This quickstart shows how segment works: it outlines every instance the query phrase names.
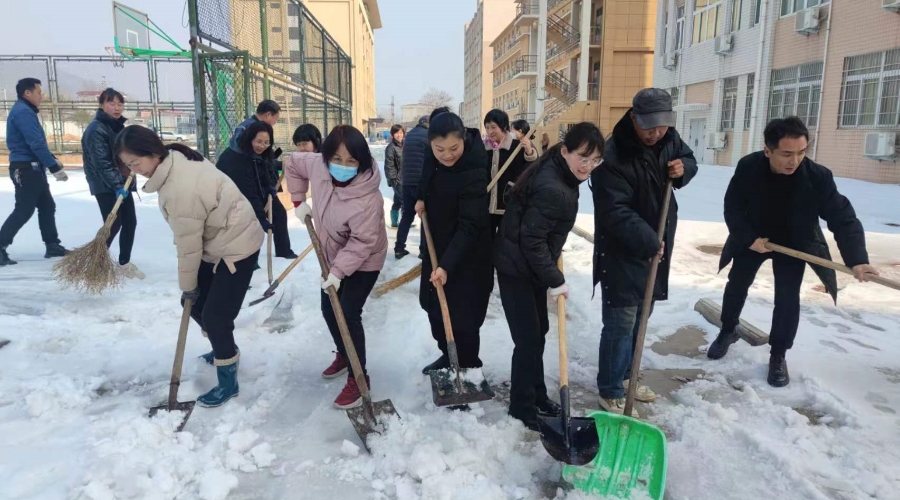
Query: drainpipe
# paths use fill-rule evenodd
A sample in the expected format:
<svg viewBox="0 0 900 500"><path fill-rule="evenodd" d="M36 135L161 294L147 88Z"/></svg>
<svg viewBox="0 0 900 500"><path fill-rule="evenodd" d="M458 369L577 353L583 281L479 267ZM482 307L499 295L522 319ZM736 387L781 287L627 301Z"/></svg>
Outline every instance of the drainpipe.
<svg viewBox="0 0 900 500"><path fill-rule="evenodd" d="M539 10L537 42L538 67L535 91L535 115L536 119L543 114L545 102L545 88L547 57L547 40L548 4L547 0L538 0ZM539 124L535 123L535 127Z"/></svg>
<svg viewBox="0 0 900 500"><path fill-rule="evenodd" d="M758 56L756 70L754 77L753 106L751 112L751 116L750 125L748 133L749 138L747 142L751 147L750 151L752 151L758 117L758 111L760 107L760 91L763 86L763 78L762 71L764 54L767 43L765 37L767 29L768 19L768 5L771 0L763 0L760 4L761 8L760 13L760 21L759 26L760 30Z"/></svg>
<svg viewBox="0 0 900 500"><path fill-rule="evenodd" d="M578 92L577 101L588 101L588 79L589 73L590 51L591 31L590 27L592 19L591 13L592 7L592 0L582 0L580 24L581 38L580 44L581 50L581 55L579 60L578 77Z"/></svg>
<svg viewBox="0 0 900 500"><path fill-rule="evenodd" d="M833 3L829 3L827 25L825 39L825 45L823 57L822 88L820 92L820 101L817 113L816 128L814 134L811 159L816 159L819 134L821 127L822 102L824 102L824 85L827 66L832 16Z"/></svg>

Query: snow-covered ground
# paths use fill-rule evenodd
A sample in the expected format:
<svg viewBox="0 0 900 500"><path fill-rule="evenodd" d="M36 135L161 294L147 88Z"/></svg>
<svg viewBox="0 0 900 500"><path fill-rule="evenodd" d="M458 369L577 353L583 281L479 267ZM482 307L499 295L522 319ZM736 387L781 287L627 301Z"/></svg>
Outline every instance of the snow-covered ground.
<svg viewBox="0 0 900 500"><path fill-rule="evenodd" d="M157 211L155 195L142 194L134 260L148 278L95 298L60 289L50 278L51 262L44 260L36 218L21 231L9 252L20 264L0 269L0 337L13 341L0 351L0 499L56 500L171 499L498 499L585 498L546 486L559 472L535 436L507 416L500 402L483 403L468 414L434 408L429 383L419 370L438 354L413 283L367 304L364 317L374 398L391 399L403 418L392 422L386 435L371 439L372 455L365 453L344 413L330 406L344 380L324 381L319 374L332 360L332 342L320 313L318 267L313 257L302 262L283 287L294 305L291 329L273 334L263 325L277 299L240 313L235 338L241 348L240 397L217 409L196 408L183 433L174 433L177 414L148 419L145 411L165 398L180 315L172 234ZM836 308L808 271L803 293L803 309L799 337L788 357L793 382L786 389L771 389L765 382L768 348L738 343L722 362L645 351L646 369L700 368L708 375L681 387L672 403L660 400L651 418L669 435L667 498L680 500L785 498L796 499L897 499L900 479L900 293L840 277L841 294ZM696 180L678 195L681 220L670 286L672 300L659 304L651 320L648 344L661 341L683 326L697 325L711 342L717 331L692 310L699 297L720 300L726 273L717 274L717 256L698 251L697 246L724 243L721 201L731 170L704 166ZM570 374L573 384L593 388L601 323L598 301L591 301L591 244L572 234L565 251L567 276L573 291L568 316ZM900 187L839 180L866 225L872 262L891 277L900 278L900 229L885 224L900 222L896 206ZM82 174L73 173L68 184L50 181L58 207L57 222L64 245L77 246L91 240L102 221ZM496 289L481 338L485 372L494 384L508 380L512 345ZM195 358L210 347L193 323L189 334L180 400L190 400L215 385L215 371ZM773 283L770 266L763 267L743 316L766 331L770 321ZM556 335L551 333L545 356L549 386L558 382ZM414 255L399 262L389 256L382 279L398 276L416 263ZM8 177L0 180L0 217L13 207L13 189ZM299 220L290 217L293 250L300 252L309 241ZM592 230L590 196L585 185L579 225ZM246 300L255 299L265 288L265 272L258 272ZM277 272L289 263L277 258Z"/></svg>

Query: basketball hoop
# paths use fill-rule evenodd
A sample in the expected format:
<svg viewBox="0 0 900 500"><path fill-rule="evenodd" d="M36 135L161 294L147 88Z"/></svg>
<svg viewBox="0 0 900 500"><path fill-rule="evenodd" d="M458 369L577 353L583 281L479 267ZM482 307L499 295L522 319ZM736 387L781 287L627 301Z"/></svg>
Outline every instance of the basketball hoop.
<svg viewBox="0 0 900 500"><path fill-rule="evenodd" d="M117 53L114 47L107 46L105 49L110 56L114 67L123 68L125 64L125 59L121 55Z"/></svg>

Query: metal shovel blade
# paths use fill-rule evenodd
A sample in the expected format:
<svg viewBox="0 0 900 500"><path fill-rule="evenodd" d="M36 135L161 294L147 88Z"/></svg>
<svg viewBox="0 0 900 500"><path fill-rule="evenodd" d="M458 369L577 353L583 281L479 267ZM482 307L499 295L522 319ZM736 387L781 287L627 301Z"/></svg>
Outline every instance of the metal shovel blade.
<svg viewBox="0 0 900 500"><path fill-rule="evenodd" d="M429 373L431 381L434 404L439 407L454 406L491 400L495 395L484 375L481 368L472 368L468 369L460 369L460 376L457 380L456 372L451 369L436 370Z"/></svg>
<svg viewBox="0 0 900 500"><path fill-rule="evenodd" d="M570 417L570 404L568 398L568 385L560 389L561 403L561 415L552 415L538 414L538 423L541 440L546 450L556 461L571 465L584 465L590 463L597 455L599 448L599 439L595 420L589 417Z"/></svg>
<svg viewBox="0 0 900 500"><path fill-rule="evenodd" d="M177 411L184 412L184 415L180 423L176 429L176 432L181 432L184 428L194 408L196 401L189 401L185 402L178 402L170 408L168 404L164 403L150 408L149 415L151 417L155 416L160 411Z"/></svg>
<svg viewBox="0 0 900 500"><path fill-rule="evenodd" d="M263 326L267 327L270 333L283 333L289 330L293 321L292 300L285 301L285 293L276 304L269 317L263 321Z"/></svg>
<svg viewBox="0 0 900 500"><path fill-rule="evenodd" d="M6 339L0 339L0 348L1 348L5 346L10 343L10 341Z"/></svg>
<svg viewBox="0 0 900 500"><path fill-rule="evenodd" d="M347 415L360 439L367 451L370 451L368 446L367 439L370 434L381 434L385 431L384 424L386 420L398 414L391 400L372 402L372 412L370 414L365 404L347 410Z"/></svg>

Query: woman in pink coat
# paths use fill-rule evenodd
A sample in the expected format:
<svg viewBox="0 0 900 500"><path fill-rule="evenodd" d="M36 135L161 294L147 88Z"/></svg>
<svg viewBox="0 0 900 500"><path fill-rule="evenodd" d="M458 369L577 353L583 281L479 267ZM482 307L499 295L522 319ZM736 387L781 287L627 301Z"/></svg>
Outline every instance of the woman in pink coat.
<svg viewBox="0 0 900 500"><path fill-rule="evenodd" d="M321 309L337 349L335 360L322 374L327 380L348 373L346 384L334 403L337 408L346 409L361 405L362 399L352 372L329 299L325 291L332 285L337 290L352 340L364 371L366 363L365 334L361 319L362 309L377 280L386 258L387 240L384 213L384 200L380 191L381 177L364 136L350 125L336 126L321 145L321 153L293 153L283 164L297 217L304 221L307 215L312 215L327 263L330 267L328 278L322 281ZM306 203L307 193L311 189L312 203Z"/></svg>

